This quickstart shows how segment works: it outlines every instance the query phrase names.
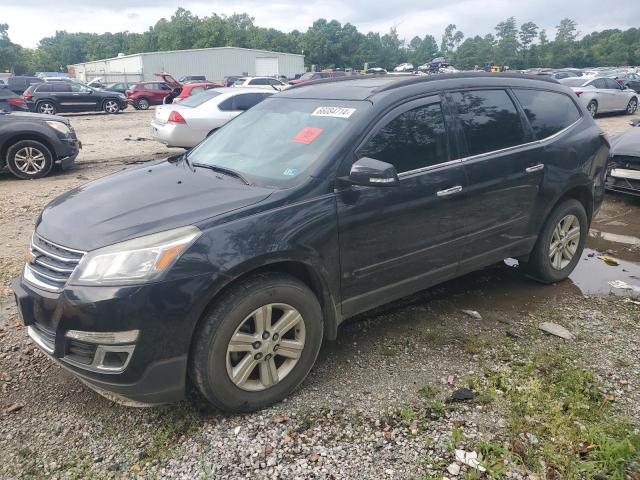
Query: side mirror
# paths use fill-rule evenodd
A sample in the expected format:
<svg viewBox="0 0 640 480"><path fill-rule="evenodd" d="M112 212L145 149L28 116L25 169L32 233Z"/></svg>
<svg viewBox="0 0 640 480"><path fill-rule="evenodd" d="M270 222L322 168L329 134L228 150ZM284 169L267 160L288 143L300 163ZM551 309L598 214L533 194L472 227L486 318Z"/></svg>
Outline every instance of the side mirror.
<svg viewBox="0 0 640 480"><path fill-rule="evenodd" d="M398 175L394 166L388 163L366 157L362 157L353 164L348 179L349 183L356 185L367 186L386 187L396 185L399 181Z"/></svg>

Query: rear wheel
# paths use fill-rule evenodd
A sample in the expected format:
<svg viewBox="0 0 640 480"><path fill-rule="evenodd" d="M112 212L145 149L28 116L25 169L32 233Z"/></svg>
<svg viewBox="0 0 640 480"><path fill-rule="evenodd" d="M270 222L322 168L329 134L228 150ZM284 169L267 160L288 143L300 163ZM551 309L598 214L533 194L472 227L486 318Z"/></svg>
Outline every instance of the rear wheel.
<svg viewBox="0 0 640 480"><path fill-rule="evenodd" d="M103 107L103 111L106 113L111 114L115 114L119 112L120 111L120 107L117 101L113 99L108 99L104 102Z"/></svg>
<svg viewBox="0 0 640 480"><path fill-rule="evenodd" d="M36 108L38 113L51 115L55 115L56 113L56 108L54 104L50 102L44 101L38 103Z"/></svg>
<svg viewBox="0 0 640 480"><path fill-rule="evenodd" d="M39 142L30 140L22 140L12 145L8 148L6 161L10 172L19 178L24 179L31 179L40 178L46 175L50 172L53 165L53 157L49 149L43 144Z"/></svg>
<svg viewBox="0 0 640 480"><path fill-rule="evenodd" d="M638 107L638 99L634 96L629 102L626 111L627 114L632 115L635 113Z"/></svg>
<svg viewBox="0 0 640 480"><path fill-rule="evenodd" d="M596 101L595 100L591 100L587 106L587 110L588 110L592 117L594 117L597 115L598 109L598 105Z"/></svg>
<svg viewBox="0 0 640 480"><path fill-rule="evenodd" d="M574 199L569 199L556 207L548 217L528 261L524 265L525 270L535 278L544 283L553 283L566 279L571 273L581 257L587 237L589 225L585 209L581 203Z"/></svg>
<svg viewBox="0 0 640 480"><path fill-rule="evenodd" d="M190 360L190 375L195 385L205 398L216 407L225 411L246 412L266 407L283 399L304 380L314 363L320 348L323 333L321 308L313 292L303 283L291 276L273 273L254 276L231 288L204 317L195 335Z"/></svg>
<svg viewBox="0 0 640 480"><path fill-rule="evenodd" d="M149 100L143 97L136 99L134 107L139 110L145 110L149 108L150 104Z"/></svg>

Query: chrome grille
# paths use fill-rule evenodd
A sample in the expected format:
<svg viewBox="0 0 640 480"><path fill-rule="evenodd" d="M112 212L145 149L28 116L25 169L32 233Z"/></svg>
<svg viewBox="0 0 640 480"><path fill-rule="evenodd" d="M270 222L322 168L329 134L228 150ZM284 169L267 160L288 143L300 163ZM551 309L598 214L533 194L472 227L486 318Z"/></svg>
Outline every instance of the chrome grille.
<svg viewBox="0 0 640 480"><path fill-rule="evenodd" d="M75 268L83 257L85 252L61 246L45 239L34 233L31 245L31 257L25 268L24 276L25 280L39 287L49 291L58 292L62 290Z"/></svg>

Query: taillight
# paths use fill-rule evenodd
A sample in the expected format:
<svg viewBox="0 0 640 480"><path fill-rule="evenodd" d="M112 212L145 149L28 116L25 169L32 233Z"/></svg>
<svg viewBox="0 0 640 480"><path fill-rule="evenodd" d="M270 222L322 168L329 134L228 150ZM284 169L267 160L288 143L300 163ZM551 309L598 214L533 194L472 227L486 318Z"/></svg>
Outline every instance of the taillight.
<svg viewBox="0 0 640 480"><path fill-rule="evenodd" d="M576 91L575 94L579 97L581 96L583 92L581 91Z"/></svg>
<svg viewBox="0 0 640 480"><path fill-rule="evenodd" d="M26 100L33 98L33 96L32 94L28 92L24 92L23 94L23 98Z"/></svg>
<svg viewBox="0 0 640 480"><path fill-rule="evenodd" d="M22 106L25 104L25 100L22 98L9 98L8 100L7 98L7 103L16 106Z"/></svg>
<svg viewBox="0 0 640 480"><path fill-rule="evenodd" d="M168 118L168 123L186 123L186 122L183 116L178 112L174 110L172 110Z"/></svg>
<svg viewBox="0 0 640 480"><path fill-rule="evenodd" d="M607 133L603 132L601 132L600 135L600 137L607 146L609 148L611 148L611 145L609 137Z"/></svg>

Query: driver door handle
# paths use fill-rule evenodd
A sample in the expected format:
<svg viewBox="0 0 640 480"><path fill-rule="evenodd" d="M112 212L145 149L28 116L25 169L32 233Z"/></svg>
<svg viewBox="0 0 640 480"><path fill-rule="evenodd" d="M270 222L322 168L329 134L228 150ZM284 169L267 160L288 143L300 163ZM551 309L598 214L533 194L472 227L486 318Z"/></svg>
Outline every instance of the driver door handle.
<svg viewBox="0 0 640 480"><path fill-rule="evenodd" d="M525 169L525 172L528 173L533 173L544 169L544 164L536 164L538 165L531 166Z"/></svg>
<svg viewBox="0 0 640 480"><path fill-rule="evenodd" d="M444 197L456 194L462 191L463 190L462 186L456 186L443 190L437 191L436 195L438 196L436 197Z"/></svg>

